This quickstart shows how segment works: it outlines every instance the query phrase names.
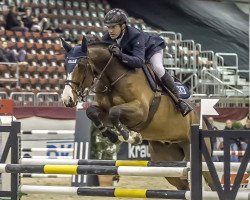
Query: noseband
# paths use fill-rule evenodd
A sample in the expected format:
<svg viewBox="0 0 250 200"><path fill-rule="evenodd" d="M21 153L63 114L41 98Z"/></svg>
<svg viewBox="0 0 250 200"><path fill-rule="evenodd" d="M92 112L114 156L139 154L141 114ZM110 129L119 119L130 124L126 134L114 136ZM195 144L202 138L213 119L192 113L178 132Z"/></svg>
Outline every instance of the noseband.
<svg viewBox="0 0 250 200"><path fill-rule="evenodd" d="M72 91L76 93L76 94L79 99L80 100L84 102L85 102L87 97L89 94L89 90L85 91L83 91L80 85L80 82L70 81L72 80L66 80L65 85L67 85L71 87ZM76 90L75 87L74 89L72 85L73 83L76 87Z"/></svg>

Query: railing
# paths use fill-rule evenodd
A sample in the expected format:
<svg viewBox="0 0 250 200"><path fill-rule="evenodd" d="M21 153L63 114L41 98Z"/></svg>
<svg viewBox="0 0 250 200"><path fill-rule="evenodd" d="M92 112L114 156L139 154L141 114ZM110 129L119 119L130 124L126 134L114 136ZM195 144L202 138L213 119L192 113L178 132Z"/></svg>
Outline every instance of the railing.
<svg viewBox="0 0 250 200"><path fill-rule="evenodd" d="M63 106L63 104L60 97L58 93L54 92L41 92L36 94L32 92L12 92L10 95L9 99L11 99L14 101L14 105L17 106L28 106L26 107L33 106L54 106L58 107Z"/></svg>
<svg viewBox="0 0 250 200"><path fill-rule="evenodd" d="M40 92L36 94L36 103L35 101L36 106L54 106L58 107L59 106L63 106L63 104L61 100L60 95L56 92Z"/></svg>
<svg viewBox="0 0 250 200"><path fill-rule="evenodd" d="M201 93L206 93L208 88L207 86L209 85L214 87L214 89L217 89L217 92L212 93L214 94L221 95L227 95L226 90L227 89L232 89L230 90L234 91L234 96L238 97L239 96L247 96L247 94L245 94L240 90L230 85L226 84L217 77L208 71L210 71L212 70L204 69L202 71L202 77L201 81L203 82L202 87ZM210 77L210 81L209 79Z"/></svg>

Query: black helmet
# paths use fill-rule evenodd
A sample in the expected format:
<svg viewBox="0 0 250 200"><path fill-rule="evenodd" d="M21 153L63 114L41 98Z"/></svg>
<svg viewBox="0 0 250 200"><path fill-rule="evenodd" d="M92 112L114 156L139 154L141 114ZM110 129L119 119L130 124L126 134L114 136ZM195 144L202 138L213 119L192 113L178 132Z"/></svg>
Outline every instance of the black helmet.
<svg viewBox="0 0 250 200"><path fill-rule="evenodd" d="M124 24L124 23L126 24L128 19L126 14L123 10L116 8L111 10L105 15L104 21L104 25L109 26L113 26L119 24Z"/></svg>

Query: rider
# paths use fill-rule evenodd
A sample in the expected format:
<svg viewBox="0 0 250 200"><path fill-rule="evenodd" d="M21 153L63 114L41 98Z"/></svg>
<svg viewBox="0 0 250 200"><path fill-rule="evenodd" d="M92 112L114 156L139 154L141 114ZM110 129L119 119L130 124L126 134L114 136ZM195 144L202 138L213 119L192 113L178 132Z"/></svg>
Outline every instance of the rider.
<svg viewBox="0 0 250 200"><path fill-rule="evenodd" d="M108 30L104 35L102 39L105 42L111 42L120 46L112 45L108 49L129 68L140 68L144 66L145 61L151 64L155 73L160 79L163 85L169 89L175 96L177 98L176 105L184 117L188 113L192 110L183 100L181 100L176 86L173 79L170 75L165 69L163 65L163 49L165 48L165 44L164 40L160 37L156 35L150 34L146 32L141 32L137 29L133 27L127 25L128 18L125 12L120 9L116 8L109 11L106 15L104 19L104 24Z"/></svg>

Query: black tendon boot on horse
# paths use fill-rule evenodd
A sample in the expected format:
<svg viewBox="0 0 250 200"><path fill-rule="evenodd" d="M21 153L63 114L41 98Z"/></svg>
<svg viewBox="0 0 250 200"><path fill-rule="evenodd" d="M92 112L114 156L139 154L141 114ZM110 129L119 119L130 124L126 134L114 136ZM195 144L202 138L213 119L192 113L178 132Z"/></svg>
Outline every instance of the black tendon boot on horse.
<svg viewBox="0 0 250 200"><path fill-rule="evenodd" d="M172 77L166 72L165 72L164 76L161 77L161 80L164 86L165 87L172 92L172 94L177 98L172 98L177 108L181 113L183 116L184 117L190 112L193 110L191 106L189 106L186 102L181 99L180 98L179 94Z"/></svg>
<svg viewBox="0 0 250 200"><path fill-rule="evenodd" d="M101 115L101 109L95 106L90 106L86 111L87 116L95 125L99 130L102 133L103 137L107 137L110 141L111 142L115 144L120 143L120 141L118 139L117 132L120 133L114 128L105 126L101 120L99 116Z"/></svg>

